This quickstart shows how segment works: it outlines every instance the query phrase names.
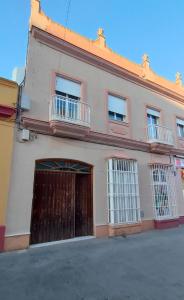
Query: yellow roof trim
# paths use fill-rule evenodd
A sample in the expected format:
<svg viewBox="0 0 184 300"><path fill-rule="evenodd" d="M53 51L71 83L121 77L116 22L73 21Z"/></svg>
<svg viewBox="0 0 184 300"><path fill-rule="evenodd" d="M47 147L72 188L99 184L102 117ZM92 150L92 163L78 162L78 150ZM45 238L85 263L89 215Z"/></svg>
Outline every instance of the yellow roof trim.
<svg viewBox="0 0 184 300"><path fill-rule="evenodd" d="M12 80L7 79L2 77L0 77L0 84L3 85L14 87L14 88L18 88L18 86L17 82L16 82Z"/></svg>

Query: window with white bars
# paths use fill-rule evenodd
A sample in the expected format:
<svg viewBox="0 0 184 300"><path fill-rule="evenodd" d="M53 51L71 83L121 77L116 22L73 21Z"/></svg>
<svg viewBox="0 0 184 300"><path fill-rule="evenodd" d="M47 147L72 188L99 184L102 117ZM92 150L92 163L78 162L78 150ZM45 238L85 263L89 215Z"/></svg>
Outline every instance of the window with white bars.
<svg viewBox="0 0 184 300"><path fill-rule="evenodd" d="M138 175L137 162L133 160L121 159L117 159L113 158L108 161L108 189L109 211L109 222L112 224L135 223L140 221L140 203L139 194Z"/></svg>
<svg viewBox="0 0 184 300"><path fill-rule="evenodd" d="M176 180L174 174L173 166L170 165L154 164L151 167L152 186L153 196L153 205L155 214L155 218L158 220L174 218L177 216L176 199L176 194L175 190Z"/></svg>

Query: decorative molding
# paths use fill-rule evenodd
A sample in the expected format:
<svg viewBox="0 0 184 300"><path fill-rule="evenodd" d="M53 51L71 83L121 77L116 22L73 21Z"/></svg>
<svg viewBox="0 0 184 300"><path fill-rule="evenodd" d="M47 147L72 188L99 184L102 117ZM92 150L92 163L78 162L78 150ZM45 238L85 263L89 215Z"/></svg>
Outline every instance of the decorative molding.
<svg viewBox="0 0 184 300"><path fill-rule="evenodd" d="M1 77L0 78L0 85L3 85L14 88L18 88L18 86L17 82L11 80Z"/></svg>
<svg viewBox="0 0 184 300"><path fill-rule="evenodd" d="M104 134L99 132L90 131L89 135L85 137L85 141L95 143L104 144L102 145L113 146L128 149L137 150L147 152L149 152L150 146L149 144L144 142L131 139L129 139L113 135L108 134Z"/></svg>
<svg viewBox="0 0 184 300"><path fill-rule="evenodd" d="M155 143L150 143L150 150L152 153L165 154L170 154L172 149L173 149L174 146L160 143L154 142Z"/></svg>
<svg viewBox="0 0 184 300"><path fill-rule="evenodd" d="M137 65L114 53L108 48L104 46L103 49L98 45L95 46L93 45L99 41L90 41L87 39L83 38L78 35L67 31L67 37L67 39L63 33L64 27L53 22L48 18L43 20L45 21L50 20L53 24L49 26L49 30L39 23L39 20L31 22L31 31L33 36L42 43L54 49L62 52L69 55L102 69L126 80L133 82L136 84L166 96L173 100L184 103L184 91L181 87L176 84L156 75L150 68L146 68L140 65ZM91 51L91 47L82 47L82 41L81 43L81 48L76 41L78 36L79 40L81 38L84 44L89 43L94 47L94 51ZM38 19L44 17L42 12L37 14ZM52 25L57 27L57 31L51 29ZM72 36L75 37L75 42L72 43ZM122 64L118 63L118 58L123 62ZM149 65L149 60L148 62L146 58L146 65ZM99 47L99 51L96 51L97 46ZM100 51L105 52L103 56ZM59 30L62 31L58 34ZM69 34L71 38L68 38ZM113 59L110 59L112 55ZM145 71L148 69L149 72Z"/></svg>
<svg viewBox="0 0 184 300"><path fill-rule="evenodd" d="M184 92L181 93L181 88L177 88L179 87L173 83L169 83L175 87L172 89L168 87L164 87L161 83L159 84L153 81L148 77L147 79L141 77L143 73L144 68L142 67L140 74L136 74L136 73L122 67L90 52L72 44L63 39L49 33L32 25L32 30L31 32L32 36L40 42L58 51L71 56L86 63L90 64L96 67L126 80L134 83L145 88L167 97L174 101L181 102L179 103L184 103Z"/></svg>
<svg viewBox="0 0 184 300"><path fill-rule="evenodd" d="M79 140L91 143L102 144L108 146L118 147L121 148L134 150L146 152L152 152L150 143L145 142L126 138L117 136L93 131L86 127L70 123L61 122L56 124L56 122L52 123L53 122L42 121L30 118L24 117L23 116L22 121L23 126L28 129L39 133L54 136L64 137L71 138L75 138ZM184 150L175 148L170 149L167 145L163 144L159 144L158 152L154 151L156 153L160 153L162 148L162 154L184 155Z"/></svg>
<svg viewBox="0 0 184 300"><path fill-rule="evenodd" d="M52 128L53 132L54 135L62 137L78 138L82 138L84 136L88 135L90 130L90 128L86 126L83 126L66 122L62 121L50 121L50 127Z"/></svg>
<svg viewBox="0 0 184 300"><path fill-rule="evenodd" d="M30 118L24 117L23 116L22 121L23 125L28 129L36 132L39 133L50 135L53 135L53 131L50 126L49 122L45 121L38 120Z"/></svg>
<svg viewBox="0 0 184 300"><path fill-rule="evenodd" d="M11 107L2 105L0 103L0 117L3 118L8 118L12 117L15 113L16 112L16 108Z"/></svg>
<svg viewBox="0 0 184 300"><path fill-rule="evenodd" d="M176 75L176 85L179 85L177 86L182 87L182 77L181 73L177 72Z"/></svg>
<svg viewBox="0 0 184 300"><path fill-rule="evenodd" d="M143 61L141 65L133 62L114 52L106 45L106 41L103 29L99 27L97 34L97 40L91 40L55 22L47 16L45 14L41 9L41 5L39 0L32 0L31 3L30 30L34 27L37 27L45 32L50 34L71 44L78 48L82 49L96 56L114 64L117 66L135 74L136 76L141 77L154 83L165 88L184 96L184 90L181 84L181 80L174 82L168 80L158 75L150 68L149 63L149 58L147 54L143 54Z"/></svg>

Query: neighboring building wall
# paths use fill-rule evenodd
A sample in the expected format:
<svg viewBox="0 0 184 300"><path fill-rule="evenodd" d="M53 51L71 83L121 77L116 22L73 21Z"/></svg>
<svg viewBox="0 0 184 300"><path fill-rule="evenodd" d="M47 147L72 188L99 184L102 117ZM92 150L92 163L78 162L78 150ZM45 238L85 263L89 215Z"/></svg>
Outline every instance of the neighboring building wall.
<svg viewBox="0 0 184 300"><path fill-rule="evenodd" d="M13 147L13 143L15 115L15 109L17 101L18 93L18 87L16 83L0 77L0 134L1 138L0 155L0 252L4 247L4 235L6 224L6 211L8 196L9 186L9 182L11 171L12 153Z"/></svg>

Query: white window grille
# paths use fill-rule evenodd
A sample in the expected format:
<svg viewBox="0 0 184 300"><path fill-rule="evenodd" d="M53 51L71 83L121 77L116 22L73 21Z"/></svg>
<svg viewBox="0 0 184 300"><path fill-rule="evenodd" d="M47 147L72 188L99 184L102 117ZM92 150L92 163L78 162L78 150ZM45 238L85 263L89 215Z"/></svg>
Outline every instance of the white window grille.
<svg viewBox="0 0 184 300"><path fill-rule="evenodd" d="M151 167L152 186L153 196L153 205L155 214L155 218L158 220L174 218L177 217L176 197L176 193L175 189L176 181L174 174L173 166L170 165L154 164Z"/></svg>
<svg viewBox="0 0 184 300"><path fill-rule="evenodd" d="M108 165L108 189L109 211L109 222L112 224L131 223L135 223L140 221L140 205L139 192L138 177L137 162L133 160L121 159L116 159L114 158L109 160Z"/></svg>

